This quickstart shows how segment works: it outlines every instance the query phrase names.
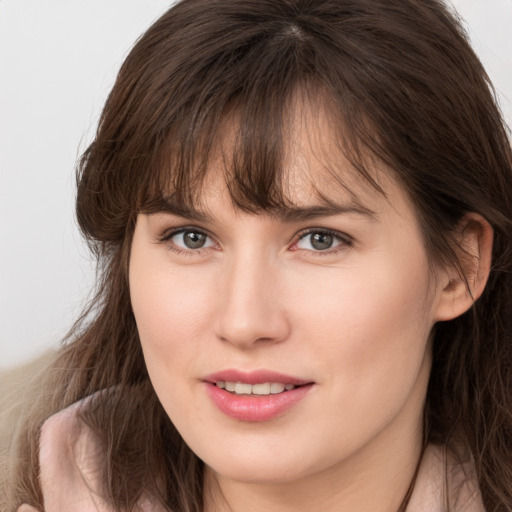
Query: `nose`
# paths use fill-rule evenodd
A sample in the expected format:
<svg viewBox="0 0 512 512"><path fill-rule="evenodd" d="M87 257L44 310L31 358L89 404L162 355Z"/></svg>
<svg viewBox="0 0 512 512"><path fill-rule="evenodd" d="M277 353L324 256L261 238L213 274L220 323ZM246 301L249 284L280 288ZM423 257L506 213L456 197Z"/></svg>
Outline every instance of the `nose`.
<svg viewBox="0 0 512 512"><path fill-rule="evenodd" d="M278 270L271 262L266 262L264 258L256 256L240 257L226 266L226 271L222 276L222 283L219 290L219 305L214 328L217 338L245 350L263 343L279 343L286 340L290 333L290 326L285 309L285 302L284 292Z"/></svg>

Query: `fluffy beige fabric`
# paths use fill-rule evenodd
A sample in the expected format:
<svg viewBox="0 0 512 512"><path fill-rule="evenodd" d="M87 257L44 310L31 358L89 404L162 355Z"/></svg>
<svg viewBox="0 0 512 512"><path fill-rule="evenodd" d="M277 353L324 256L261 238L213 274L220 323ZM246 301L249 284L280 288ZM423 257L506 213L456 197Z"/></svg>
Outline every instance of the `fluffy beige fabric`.
<svg viewBox="0 0 512 512"><path fill-rule="evenodd" d="M14 446L13 440L20 423L34 403L38 394L39 388L38 384L40 375L44 372L48 365L55 358L55 351L49 351L30 362L11 369L0 372L0 511L5 512L5 506L2 498L7 495L8 476L10 472L9 468L13 458Z"/></svg>

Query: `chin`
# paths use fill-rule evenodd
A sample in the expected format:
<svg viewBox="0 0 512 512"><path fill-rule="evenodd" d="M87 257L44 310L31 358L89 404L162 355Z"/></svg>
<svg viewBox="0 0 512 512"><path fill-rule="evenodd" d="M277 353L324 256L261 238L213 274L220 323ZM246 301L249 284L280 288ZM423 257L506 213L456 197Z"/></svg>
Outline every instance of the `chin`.
<svg viewBox="0 0 512 512"><path fill-rule="evenodd" d="M281 450L271 446L262 446L255 443L247 450L235 444L228 447L219 442L218 449L214 452L207 450L200 455L207 467L222 478L249 484L283 484L293 482L315 473L320 472L331 462L328 455L318 457L316 462L304 448L282 445Z"/></svg>
<svg viewBox="0 0 512 512"><path fill-rule="evenodd" d="M260 463L257 467L249 462L243 463L239 460L231 463L221 464L213 466L208 466L214 473L222 478L241 483L258 485L273 484L286 484L297 480L305 476L307 472L302 467L300 472L296 464L283 464L282 462Z"/></svg>

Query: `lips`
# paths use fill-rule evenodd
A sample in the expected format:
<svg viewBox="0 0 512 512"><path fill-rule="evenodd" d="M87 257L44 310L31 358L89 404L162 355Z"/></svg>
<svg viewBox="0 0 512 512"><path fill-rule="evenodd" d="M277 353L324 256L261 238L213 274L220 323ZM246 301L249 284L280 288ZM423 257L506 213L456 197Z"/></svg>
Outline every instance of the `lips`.
<svg viewBox="0 0 512 512"><path fill-rule="evenodd" d="M260 370L252 372L246 372L230 369L207 376L204 380L206 387L207 394L220 411L232 418L243 421L252 422L268 421L282 415L302 399L313 386L313 382L279 373L265 370Z"/></svg>
<svg viewBox="0 0 512 512"><path fill-rule="evenodd" d="M249 384L260 384L270 382L288 384L296 386L300 386L306 384L311 383L311 381L306 380L280 373L267 370L260 370L249 372L245 372L233 369L227 369L207 376L204 380L211 383L222 382L237 382Z"/></svg>

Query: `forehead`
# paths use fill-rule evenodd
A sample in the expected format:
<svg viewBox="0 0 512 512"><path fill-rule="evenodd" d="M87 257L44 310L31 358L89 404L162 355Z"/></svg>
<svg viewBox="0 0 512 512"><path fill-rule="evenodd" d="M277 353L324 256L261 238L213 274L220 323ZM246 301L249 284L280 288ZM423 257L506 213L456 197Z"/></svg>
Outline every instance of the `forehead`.
<svg viewBox="0 0 512 512"><path fill-rule="evenodd" d="M383 220L395 206L408 216L414 217L413 210L400 186L382 170L373 170L379 182L379 190L360 176L347 159L340 155L332 163L320 158L318 153L314 153L304 144L288 159L283 162L282 185L282 200L270 207L262 208L248 208L243 205L239 206L233 199L224 159L212 159L207 173L198 189L193 201L187 203L176 199L171 193L166 197L160 210L201 222L214 223L226 213L235 210L268 216L284 222L298 222L312 220L316 218L344 214L356 214L372 221Z"/></svg>
<svg viewBox="0 0 512 512"><path fill-rule="evenodd" d="M269 120L268 130L261 126L255 128L250 120L244 119L236 109L223 117L214 134L209 136L207 153L200 148L194 152L195 165L178 171L179 179L160 190L165 209L193 213L206 212L215 198L223 197L223 201L242 211L293 216L298 209L315 205L327 210L340 207L370 214L386 199L390 186L397 187L393 172L367 155L352 151L347 128L339 119L330 101L319 94L318 98L295 93L283 113L277 127ZM179 166L171 165L171 174Z"/></svg>
<svg viewBox="0 0 512 512"><path fill-rule="evenodd" d="M295 95L286 111L281 128L281 157L278 171L274 170L273 183L281 193L281 201L266 210L284 210L313 204L330 205L341 205L369 212L386 197L386 190L393 182L392 172L375 162L368 155L364 159L364 172L353 164L344 136L345 128L338 125L328 101L307 99L299 95ZM241 121L235 114L224 121L216 144L208 161L207 171L197 198L199 203L235 189L241 173L249 183L255 183L266 170L263 166L240 168L239 163ZM271 186L263 180L263 185Z"/></svg>

